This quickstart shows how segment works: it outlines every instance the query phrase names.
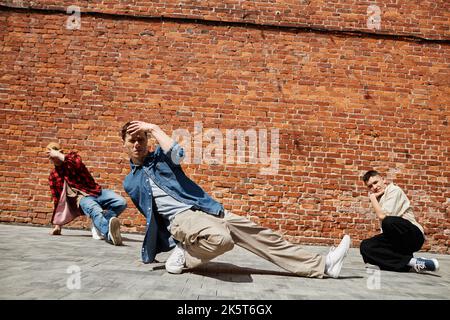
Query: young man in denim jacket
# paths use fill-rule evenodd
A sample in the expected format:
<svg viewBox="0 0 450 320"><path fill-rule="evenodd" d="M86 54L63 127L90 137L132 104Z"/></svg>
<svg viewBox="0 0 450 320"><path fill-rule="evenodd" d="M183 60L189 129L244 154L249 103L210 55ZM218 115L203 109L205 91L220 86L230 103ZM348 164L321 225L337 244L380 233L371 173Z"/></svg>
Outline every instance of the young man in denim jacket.
<svg viewBox="0 0 450 320"><path fill-rule="evenodd" d="M185 269L191 269L216 257L232 249L234 245L238 245L279 266L299 276L320 278L327 277L338 277L345 257L350 245L350 236L345 236L338 247L332 249L326 257L308 252L298 245L290 243L271 230L258 225L245 218L226 211L221 204L216 201L185 175L180 165L184 152L182 148L156 125L139 121L132 121L123 126L121 133L125 148L130 158L131 171L124 180L124 188L137 208L146 218L147 228L142 248L142 259L145 264L153 262L157 253L175 249L164 265L169 273L178 274ZM148 135L152 135L160 145L152 152L148 152Z"/></svg>

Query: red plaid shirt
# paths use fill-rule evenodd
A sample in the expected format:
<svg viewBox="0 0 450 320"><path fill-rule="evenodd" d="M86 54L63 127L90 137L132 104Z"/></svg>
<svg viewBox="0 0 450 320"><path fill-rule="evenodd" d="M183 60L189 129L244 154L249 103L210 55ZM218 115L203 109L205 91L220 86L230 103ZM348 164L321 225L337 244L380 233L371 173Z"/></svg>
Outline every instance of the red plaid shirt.
<svg viewBox="0 0 450 320"><path fill-rule="evenodd" d="M81 157L75 152L71 152L65 156L64 163L60 166L56 166L51 172L49 178L49 183L54 203L56 209L63 189L64 183L64 179L67 181L68 185L93 196L98 196L101 192L101 186L97 184L88 170L82 162Z"/></svg>

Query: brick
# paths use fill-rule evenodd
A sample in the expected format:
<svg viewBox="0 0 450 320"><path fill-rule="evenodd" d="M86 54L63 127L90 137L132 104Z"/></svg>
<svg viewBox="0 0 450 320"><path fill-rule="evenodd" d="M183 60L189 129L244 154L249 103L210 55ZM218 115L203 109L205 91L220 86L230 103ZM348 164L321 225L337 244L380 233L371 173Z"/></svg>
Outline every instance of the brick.
<svg viewBox="0 0 450 320"><path fill-rule="evenodd" d="M208 6L193 5L192 10L176 8L169 2L138 4L125 8L123 2L112 0L110 7L101 2L82 4L82 11L110 12L119 16L107 19L82 14L81 30L65 30L66 14L3 10L0 16L2 24L0 51L2 81L0 85L0 221L48 224L53 210L46 178L51 166L41 149L50 141L59 139L66 149L77 149L99 183L124 195L122 180L130 169L117 132L124 122L137 118L157 123L168 132L182 127L193 133L195 121L202 121L204 129L217 128L223 133L227 129L279 129L280 167L277 173L266 176L259 173L264 164L186 164L185 168L188 175L235 213L249 216L297 241L308 243L331 243L348 230L359 241L378 232L359 176L372 167L381 171L407 190L421 222L429 233L426 249L448 253L447 212L449 166L448 151L448 95L442 89L449 85L449 47L444 44L329 33L296 33L278 29L226 25L226 21L242 21L244 12L234 1L210 1ZM298 5L302 10L288 9L288 1L262 2L240 1L242 7L250 6L253 14L245 19L264 24L287 24L366 31L366 3L340 0L340 17L334 16L336 2L325 8ZM419 3L401 0L398 7L384 3L381 11L391 13L382 19L382 33L448 39L443 1L422 3L415 12L403 8ZM124 14L179 16L223 19L224 24L201 24L171 21L157 22L127 18ZM129 207L120 217L126 230L145 232L145 221L128 198ZM63 9L78 2L44 0L32 4L37 8L53 7ZM70 225L77 228L89 228L89 221L83 216ZM283 13L277 21L272 14L276 11ZM411 20L417 13L425 18Z"/></svg>

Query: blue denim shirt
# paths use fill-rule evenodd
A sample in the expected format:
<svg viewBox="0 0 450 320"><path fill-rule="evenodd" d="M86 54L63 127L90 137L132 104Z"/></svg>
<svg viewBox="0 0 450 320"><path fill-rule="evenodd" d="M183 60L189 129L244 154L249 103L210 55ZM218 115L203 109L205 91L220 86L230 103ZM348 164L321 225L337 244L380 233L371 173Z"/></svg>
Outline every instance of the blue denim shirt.
<svg viewBox="0 0 450 320"><path fill-rule="evenodd" d="M178 143L174 142L170 150L166 154L159 145L154 152L150 152L145 159L142 165L138 166L134 164L130 161L131 171L126 177L123 184L125 190L132 200L134 204L138 209L146 218L146 231L141 253L143 262L148 263L153 262L157 253L168 251L175 246L175 242L167 228L169 222L163 219L157 214L156 207L153 199L151 185L149 179L150 178L163 190L172 197L181 202L192 206L192 210L200 210L210 214L218 216L223 213L224 209L222 205L216 201L185 175L180 165L181 160L184 156L184 151Z"/></svg>

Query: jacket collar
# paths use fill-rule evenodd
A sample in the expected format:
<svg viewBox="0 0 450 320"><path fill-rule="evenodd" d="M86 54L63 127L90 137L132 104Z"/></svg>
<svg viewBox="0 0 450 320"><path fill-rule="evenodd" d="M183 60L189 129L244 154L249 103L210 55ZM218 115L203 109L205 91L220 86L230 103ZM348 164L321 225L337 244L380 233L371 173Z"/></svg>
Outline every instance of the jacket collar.
<svg viewBox="0 0 450 320"><path fill-rule="evenodd" d="M154 159L154 152L148 152L147 156L145 157L143 162L141 165L137 165L133 163L131 159L130 160L130 168L132 173L134 174L136 171L144 166L149 166L149 165Z"/></svg>

